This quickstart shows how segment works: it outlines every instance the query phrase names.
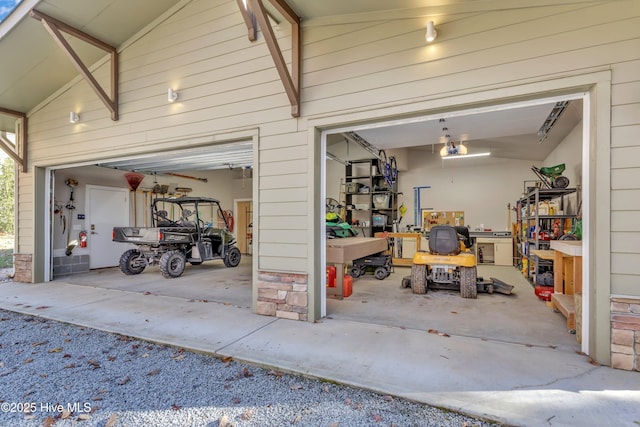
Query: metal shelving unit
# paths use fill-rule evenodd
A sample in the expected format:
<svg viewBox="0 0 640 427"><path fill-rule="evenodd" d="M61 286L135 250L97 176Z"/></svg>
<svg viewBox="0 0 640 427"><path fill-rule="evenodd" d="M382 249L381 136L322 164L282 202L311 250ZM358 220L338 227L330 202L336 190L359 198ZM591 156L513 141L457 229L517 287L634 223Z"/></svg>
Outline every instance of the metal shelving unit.
<svg viewBox="0 0 640 427"><path fill-rule="evenodd" d="M571 229L571 222L576 218L576 214L567 212L567 198L574 195L577 199L575 204L579 204L580 193L576 188L554 189L546 189L535 187L525 187L525 193L517 203L517 220L518 224L517 245L517 265L522 269L525 276L532 284L536 284L536 277L546 271L552 271L552 262L532 255L533 250L549 250L551 240L560 237L553 234L554 223L558 226L560 236L567 230ZM541 202L555 202L555 205L548 204L546 210L541 206ZM553 210L552 206L557 206L557 211Z"/></svg>
<svg viewBox="0 0 640 427"><path fill-rule="evenodd" d="M393 224L397 219L398 198L397 191L397 180L390 189L379 169L377 159L351 160L346 167L345 180L345 195L346 213L345 220L352 225L366 237L373 237L374 233L385 231L393 231ZM387 207L378 207L380 199L389 201L383 204Z"/></svg>

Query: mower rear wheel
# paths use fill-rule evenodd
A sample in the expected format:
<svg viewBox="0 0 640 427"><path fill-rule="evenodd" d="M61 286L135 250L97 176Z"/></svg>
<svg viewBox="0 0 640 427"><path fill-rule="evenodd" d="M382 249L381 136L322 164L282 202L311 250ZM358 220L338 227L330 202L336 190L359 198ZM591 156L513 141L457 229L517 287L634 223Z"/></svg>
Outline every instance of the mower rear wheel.
<svg viewBox="0 0 640 427"><path fill-rule="evenodd" d="M361 274L361 272L359 268L357 267L352 267L350 270L350 275L354 278L358 278Z"/></svg>
<svg viewBox="0 0 640 427"><path fill-rule="evenodd" d="M381 280L385 279L388 275L387 270L385 267L377 267L374 272L376 279Z"/></svg>
<svg viewBox="0 0 640 427"><path fill-rule="evenodd" d="M427 266L419 264L413 264L411 271L411 287L414 294L427 294L426 278L426 274Z"/></svg>
<svg viewBox="0 0 640 427"><path fill-rule="evenodd" d="M164 253L161 257L159 263L160 270L162 274L165 278L176 278L182 275L184 271L186 263L186 257L184 253L178 250L174 250Z"/></svg>
<svg viewBox="0 0 640 427"><path fill-rule="evenodd" d="M474 267L460 267L460 293L462 298L477 299L477 269L474 265Z"/></svg>

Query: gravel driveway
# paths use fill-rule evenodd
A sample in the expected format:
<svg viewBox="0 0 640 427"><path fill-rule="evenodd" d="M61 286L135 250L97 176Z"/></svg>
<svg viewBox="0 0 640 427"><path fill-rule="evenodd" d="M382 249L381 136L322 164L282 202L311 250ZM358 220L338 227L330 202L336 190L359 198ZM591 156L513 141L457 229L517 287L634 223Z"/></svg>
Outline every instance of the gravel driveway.
<svg viewBox="0 0 640 427"><path fill-rule="evenodd" d="M342 385L297 376L167 346L159 345L87 328L0 310L0 426L98 426L102 427L135 426L337 426L488 426L493 424L427 406Z"/></svg>

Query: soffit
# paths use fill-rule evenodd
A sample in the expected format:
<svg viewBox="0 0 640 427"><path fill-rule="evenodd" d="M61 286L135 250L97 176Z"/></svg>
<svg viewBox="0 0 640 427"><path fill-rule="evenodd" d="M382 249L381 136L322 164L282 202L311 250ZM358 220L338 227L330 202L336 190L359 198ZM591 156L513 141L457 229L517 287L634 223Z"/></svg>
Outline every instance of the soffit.
<svg viewBox="0 0 640 427"><path fill-rule="evenodd" d="M33 8L60 20L93 36L117 48L134 35L176 4L176 0L92 0L88 1L66 0L53 0L31 1L23 0L23 4L0 25L0 55L3 59L3 65L0 69L0 107L21 112L28 112L77 76L76 70L39 21L29 17L29 10ZM106 55L103 51L71 37L67 39L86 65L91 66ZM13 119L3 118L0 124L2 130L13 131Z"/></svg>

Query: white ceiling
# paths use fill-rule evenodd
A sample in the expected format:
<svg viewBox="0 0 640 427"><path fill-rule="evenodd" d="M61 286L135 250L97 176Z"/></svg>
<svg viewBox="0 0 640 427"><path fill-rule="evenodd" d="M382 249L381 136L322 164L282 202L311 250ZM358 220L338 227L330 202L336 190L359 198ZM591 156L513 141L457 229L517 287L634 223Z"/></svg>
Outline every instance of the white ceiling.
<svg viewBox="0 0 640 427"><path fill-rule="evenodd" d="M444 142L443 136L448 133L455 142L462 140L467 147L470 154L482 152L491 152L491 157L499 158L543 161L582 119L582 101L578 99L570 102L541 144L537 132L555 105L555 101L532 106L498 106L488 111L458 112L428 117L414 118L409 121L389 125L377 124L373 128L357 130L358 135L379 149L389 149L410 147L432 150L433 145L440 149ZM445 126L448 130L442 131Z"/></svg>

